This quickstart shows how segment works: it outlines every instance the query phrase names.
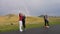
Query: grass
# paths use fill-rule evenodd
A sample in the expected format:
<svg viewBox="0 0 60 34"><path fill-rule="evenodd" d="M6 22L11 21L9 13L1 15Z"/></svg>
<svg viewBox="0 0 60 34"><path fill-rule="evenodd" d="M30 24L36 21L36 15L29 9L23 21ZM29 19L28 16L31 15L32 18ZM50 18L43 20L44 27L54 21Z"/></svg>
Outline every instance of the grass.
<svg viewBox="0 0 60 34"><path fill-rule="evenodd" d="M19 25L4 25L0 26L0 32L6 32L9 31L7 32L14 31L18 31L19 29ZM43 25L41 24L26 24L26 28L28 29L33 28L41 27Z"/></svg>
<svg viewBox="0 0 60 34"><path fill-rule="evenodd" d="M13 31L18 31L19 30L18 17L14 16L12 18L8 18L8 16L2 17L0 15L1 20L0 18L0 32L5 32L10 31L8 32ZM43 26L44 26L44 21L42 17L27 17L26 20L26 27L27 29L32 28L39 28ZM55 25L60 24L60 18L51 18L53 17L49 18L49 21L51 22L49 22L51 26Z"/></svg>
<svg viewBox="0 0 60 34"><path fill-rule="evenodd" d="M0 28L0 32L12 31L17 29L16 26L5 26Z"/></svg>
<svg viewBox="0 0 60 34"><path fill-rule="evenodd" d="M6 32L9 31L7 32L14 31L18 31L19 30L19 26L17 25L3 25L5 26L0 26L0 32ZM28 29L33 28L39 28L44 26L44 23L41 23L37 24L26 24L26 28ZM55 23L51 22L50 21L50 26L57 25L55 24L60 24L60 23L53 22Z"/></svg>

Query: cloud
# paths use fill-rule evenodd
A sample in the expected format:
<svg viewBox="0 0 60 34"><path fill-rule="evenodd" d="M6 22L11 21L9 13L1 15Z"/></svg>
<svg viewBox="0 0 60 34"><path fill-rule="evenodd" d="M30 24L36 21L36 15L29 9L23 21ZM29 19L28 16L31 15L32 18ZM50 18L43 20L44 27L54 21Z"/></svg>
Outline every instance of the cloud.
<svg viewBox="0 0 60 34"><path fill-rule="evenodd" d="M0 0L0 15L2 15L3 13L3 15L11 13L18 14L19 12L19 10L23 11L21 12L23 13L27 15L28 15L29 12L29 15L38 16L47 12L49 15L59 15L60 13L60 9L59 11L60 7L60 0ZM27 9L26 10L26 8L27 8ZM19 9L19 8L20 8L20 9Z"/></svg>

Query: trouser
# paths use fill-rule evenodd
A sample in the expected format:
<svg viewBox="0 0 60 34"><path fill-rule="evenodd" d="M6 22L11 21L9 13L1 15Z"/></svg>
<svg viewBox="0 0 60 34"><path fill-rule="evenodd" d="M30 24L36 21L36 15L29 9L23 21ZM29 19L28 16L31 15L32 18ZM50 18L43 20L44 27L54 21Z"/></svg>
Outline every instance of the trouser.
<svg viewBox="0 0 60 34"><path fill-rule="evenodd" d="M22 33L23 30L22 28L23 24L22 26L22 21L19 21L19 28Z"/></svg>
<svg viewBox="0 0 60 34"><path fill-rule="evenodd" d="M45 26L49 26L49 21L47 20L45 20Z"/></svg>
<svg viewBox="0 0 60 34"><path fill-rule="evenodd" d="M26 28L25 24L25 20L21 21L23 22L23 28L25 29Z"/></svg>

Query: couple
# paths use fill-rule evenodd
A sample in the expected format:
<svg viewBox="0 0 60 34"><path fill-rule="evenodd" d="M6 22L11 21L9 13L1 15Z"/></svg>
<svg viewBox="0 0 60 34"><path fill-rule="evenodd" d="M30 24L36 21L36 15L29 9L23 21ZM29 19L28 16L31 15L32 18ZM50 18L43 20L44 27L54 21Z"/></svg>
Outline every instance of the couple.
<svg viewBox="0 0 60 34"><path fill-rule="evenodd" d="M26 18L24 14L20 13L19 14L19 27L21 32L23 31L23 27L25 31L26 29L25 22L25 18Z"/></svg>

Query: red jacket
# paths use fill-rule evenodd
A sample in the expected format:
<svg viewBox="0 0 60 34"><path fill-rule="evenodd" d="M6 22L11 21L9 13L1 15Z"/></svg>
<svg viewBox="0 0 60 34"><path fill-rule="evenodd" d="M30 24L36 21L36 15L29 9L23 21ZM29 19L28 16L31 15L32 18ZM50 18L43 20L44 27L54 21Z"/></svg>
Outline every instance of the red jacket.
<svg viewBox="0 0 60 34"><path fill-rule="evenodd" d="M22 21L23 17L23 16L19 14L19 21Z"/></svg>

